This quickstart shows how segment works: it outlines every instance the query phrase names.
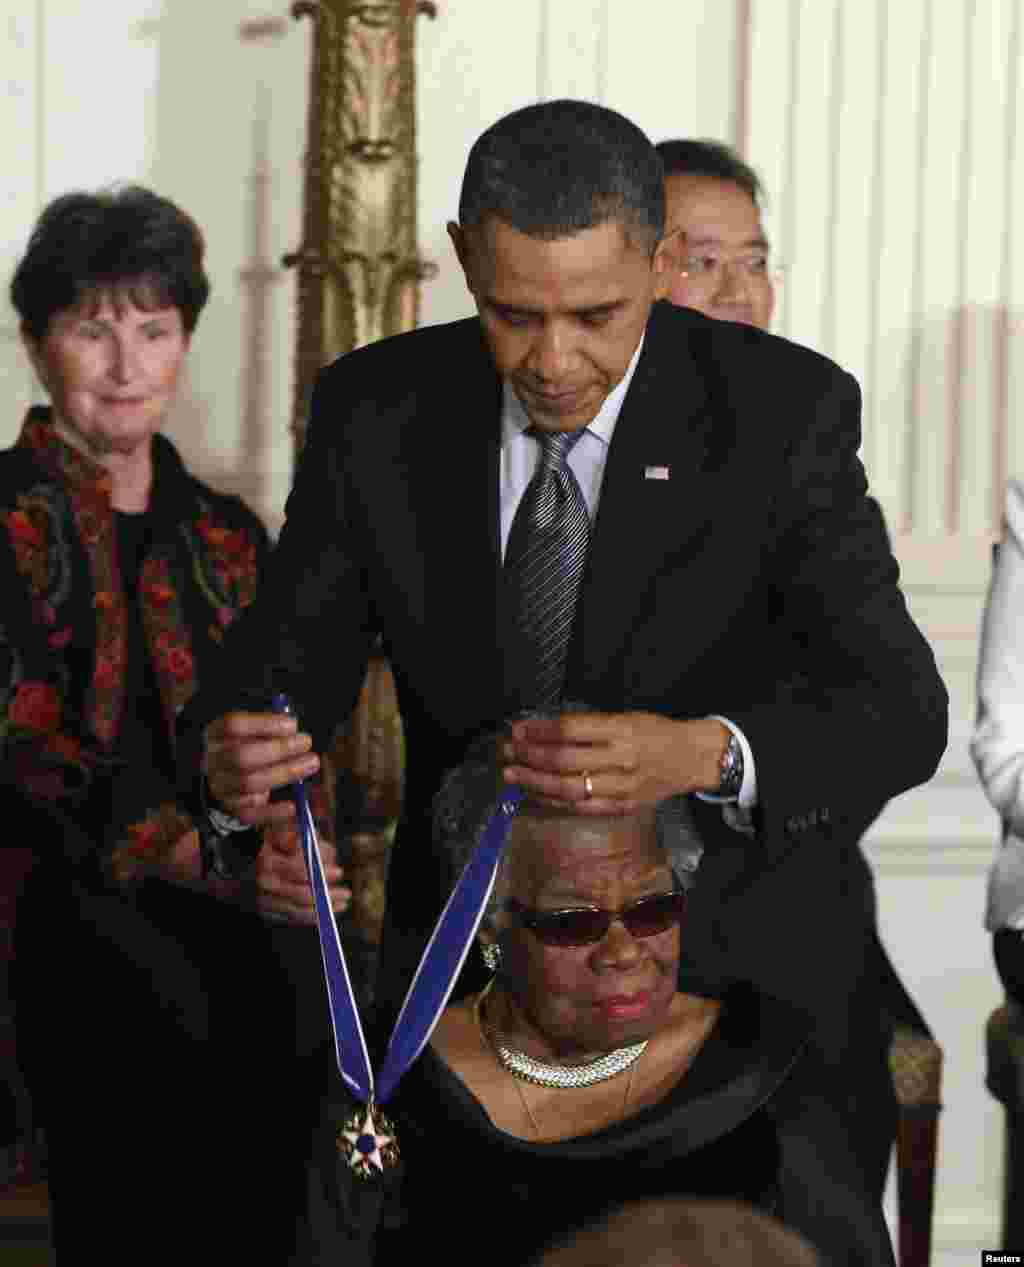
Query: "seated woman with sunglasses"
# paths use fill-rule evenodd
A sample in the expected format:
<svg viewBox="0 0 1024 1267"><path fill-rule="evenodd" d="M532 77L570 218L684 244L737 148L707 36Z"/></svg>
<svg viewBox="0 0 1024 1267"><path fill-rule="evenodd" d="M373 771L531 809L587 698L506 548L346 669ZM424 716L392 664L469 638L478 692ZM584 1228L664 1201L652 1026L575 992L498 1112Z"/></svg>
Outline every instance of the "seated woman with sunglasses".
<svg viewBox="0 0 1024 1267"><path fill-rule="evenodd" d="M448 1006L422 1055L385 1108L400 1149L400 1164L368 1179L357 1176L344 1159L344 1124L354 1109L336 1072L310 1175L310 1263L416 1262L426 1244L451 1264L487 1261L488 1267L523 1266L548 1242L624 1201L680 1195L737 1199L772 1213L816 1244L824 1259L851 1264L892 1264L888 1235L831 1108L824 1071L813 1069L804 1020L790 1008L739 984L712 997L679 991L687 903L699 901L699 884L688 893L701 852L682 799L629 817L585 818L525 801L514 820L478 936L493 977L482 991ZM485 760L467 762L448 777L435 807L435 826L458 876L493 812L499 789L494 771ZM479 1220L485 1207L495 1220L486 1235Z"/></svg>

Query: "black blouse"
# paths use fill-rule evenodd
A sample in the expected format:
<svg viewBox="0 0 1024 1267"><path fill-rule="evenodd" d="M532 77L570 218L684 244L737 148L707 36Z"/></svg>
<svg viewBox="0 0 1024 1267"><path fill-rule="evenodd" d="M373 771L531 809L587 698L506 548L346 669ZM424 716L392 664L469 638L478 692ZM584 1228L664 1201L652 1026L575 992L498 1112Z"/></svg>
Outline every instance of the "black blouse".
<svg viewBox="0 0 1024 1267"><path fill-rule="evenodd" d="M790 1009L743 989L730 992L717 1027L682 1080L662 1101L621 1122L582 1137L547 1143L524 1141L496 1128L475 1096L429 1046L386 1110L396 1125L403 1163L385 1181L357 1179L337 1155L333 1136L354 1106L337 1100L329 1105L309 1177L310 1263L385 1264L416 1261L426 1248L443 1255L447 1266L485 1262L488 1267L523 1267L544 1245L611 1208L629 1200L681 1195L738 1199L774 1213L816 1242L831 1262L890 1265L891 1251L880 1212L872 1209L811 1065L804 1025ZM786 1145L794 1129L803 1161L797 1174Z"/></svg>
<svg viewBox="0 0 1024 1267"><path fill-rule="evenodd" d="M149 548L153 532L153 512L129 513L116 511L114 516L121 577L127 600L127 644L124 715L114 748L115 755L135 764L160 770L168 780L175 777L174 759L163 716L161 699L154 669L147 653L139 593L140 568Z"/></svg>

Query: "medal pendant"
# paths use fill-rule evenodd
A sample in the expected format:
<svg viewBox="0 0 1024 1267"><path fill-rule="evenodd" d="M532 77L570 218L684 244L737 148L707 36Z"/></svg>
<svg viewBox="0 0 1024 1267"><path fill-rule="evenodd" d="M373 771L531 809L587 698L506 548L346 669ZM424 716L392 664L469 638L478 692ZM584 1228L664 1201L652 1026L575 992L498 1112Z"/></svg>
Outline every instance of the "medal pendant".
<svg viewBox="0 0 1024 1267"><path fill-rule="evenodd" d="M337 1135L337 1147L349 1166L360 1178L371 1179L379 1177L384 1171L397 1165L400 1156L393 1123L372 1103L357 1108L343 1124Z"/></svg>

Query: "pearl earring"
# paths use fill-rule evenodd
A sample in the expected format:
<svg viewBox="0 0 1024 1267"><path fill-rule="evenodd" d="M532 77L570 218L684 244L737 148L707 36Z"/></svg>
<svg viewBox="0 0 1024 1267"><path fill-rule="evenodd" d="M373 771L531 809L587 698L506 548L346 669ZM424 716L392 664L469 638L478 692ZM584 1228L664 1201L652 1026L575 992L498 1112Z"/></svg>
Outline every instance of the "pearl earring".
<svg viewBox="0 0 1024 1267"><path fill-rule="evenodd" d="M500 946L496 943L487 943L481 942L481 952L485 965L490 972L496 973L501 965L502 955Z"/></svg>

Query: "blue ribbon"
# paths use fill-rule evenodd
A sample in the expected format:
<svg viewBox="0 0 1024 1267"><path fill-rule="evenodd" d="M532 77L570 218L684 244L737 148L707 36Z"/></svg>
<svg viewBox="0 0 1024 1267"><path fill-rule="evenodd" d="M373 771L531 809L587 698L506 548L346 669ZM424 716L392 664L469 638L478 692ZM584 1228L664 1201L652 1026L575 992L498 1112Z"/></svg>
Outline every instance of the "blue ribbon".
<svg viewBox="0 0 1024 1267"><path fill-rule="evenodd" d="M443 1012L474 939L488 901L513 818L526 794L521 788L506 786L496 809L444 909L427 944L389 1040L382 1066L375 1078L330 900L314 822L302 780L291 785L306 868L315 903L320 944L339 1071L350 1091L365 1104L385 1103L425 1046ZM293 713L286 696L276 695L272 706L276 712Z"/></svg>

